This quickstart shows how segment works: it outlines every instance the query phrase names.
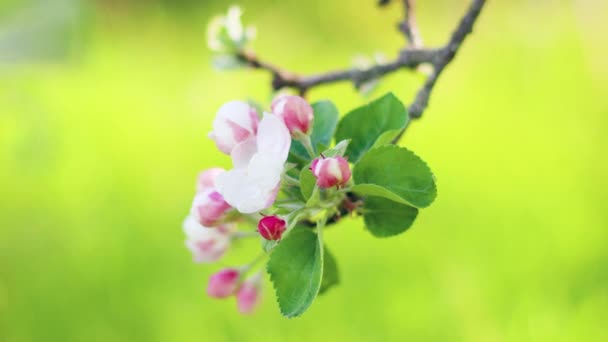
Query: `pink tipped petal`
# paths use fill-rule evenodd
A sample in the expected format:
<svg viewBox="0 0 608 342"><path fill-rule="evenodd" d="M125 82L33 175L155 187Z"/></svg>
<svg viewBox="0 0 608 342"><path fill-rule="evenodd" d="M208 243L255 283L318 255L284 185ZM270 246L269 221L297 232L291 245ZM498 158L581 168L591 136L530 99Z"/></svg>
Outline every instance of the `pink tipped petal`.
<svg viewBox="0 0 608 342"><path fill-rule="evenodd" d="M314 117L313 110L306 100L301 97L289 95L290 96L281 96L274 100L272 106L271 106L273 113L283 120L285 124L292 136L296 136L296 134L309 134L311 130Z"/></svg>
<svg viewBox="0 0 608 342"><path fill-rule="evenodd" d="M350 179L352 175L352 173L349 165L347 160L339 156L335 158L338 160L342 180L342 184L347 184Z"/></svg>
<svg viewBox="0 0 608 342"><path fill-rule="evenodd" d="M263 118L259 125L257 139L258 150L269 155L273 155L277 161L284 163L287 159L287 158L291 144L291 137L287 128L283 122L276 115L265 113Z"/></svg>
<svg viewBox="0 0 608 342"><path fill-rule="evenodd" d="M259 121L259 116L257 112L254 108L250 106L249 114L249 118L251 122L252 132L255 134L253 135L257 134L257 132Z"/></svg>
<svg viewBox="0 0 608 342"><path fill-rule="evenodd" d="M231 153L231 157L235 168L246 168L253 156L257 151L257 145L255 137L250 137L242 142L235 146Z"/></svg>
<svg viewBox="0 0 608 342"><path fill-rule="evenodd" d="M230 154L236 145L256 134L258 122L257 116L251 114L253 110L247 103L238 101L232 101L223 105L218 111L215 119L213 123L213 130L208 136L215 141L218 149L227 154Z"/></svg>
<svg viewBox="0 0 608 342"><path fill-rule="evenodd" d="M265 208L267 208L273 205L274 201L275 202L278 195L278 193L280 189L280 183L279 183L271 193L266 197Z"/></svg>
<svg viewBox="0 0 608 342"><path fill-rule="evenodd" d="M211 168L202 172L198 175L197 182L197 187L196 185L197 192L202 192L206 190L215 186L215 180L217 176L226 171L221 168Z"/></svg>
<svg viewBox="0 0 608 342"><path fill-rule="evenodd" d="M197 194L194 198L191 211L193 216L198 220L201 225L211 227L215 225L225 217L226 212L230 210L231 206L226 202L221 194L212 188Z"/></svg>
<svg viewBox="0 0 608 342"><path fill-rule="evenodd" d="M246 281L239 289L236 295L237 301L237 305L240 313L245 314L251 314L255 309L259 301L260 295L260 290L258 284L254 282Z"/></svg>
<svg viewBox="0 0 608 342"><path fill-rule="evenodd" d="M347 161L338 155L337 157L325 158L318 158L313 161L312 171L317 180L317 185L321 188L327 188L345 185L350 179L351 175L351 171Z"/></svg>
<svg viewBox="0 0 608 342"><path fill-rule="evenodd" d="M219 260L225 253L229 247L232 232L234 232L234 227L227 225L222 226L223 231L231 233L227 234L215 228L209 228L200 225L194 217L188 216L184 222L183 228L186 235L186 246L191 251L194 263L210 263Z"/></svg>
<svg viewBox="0 0 608 342"><path fill-rule="evenodd" d="M240 276L240 272L235 269L225 269L216 273L210 277L207 289L207 293L210 297L219 298L225 298L231 296L237 289Z"/></svg>
<svg viewBox="0 0 608 342"><path fill-rule="evenodd" d="M273 204L276 198L285 164L291 143L291 138L287 129L282 121L274 115L266 114L259 124L255 144L250 137L234 148L231 154L235 168L219 175L216 180L217 189L229 205L246 214L254 213L267 208Z"/></svg>

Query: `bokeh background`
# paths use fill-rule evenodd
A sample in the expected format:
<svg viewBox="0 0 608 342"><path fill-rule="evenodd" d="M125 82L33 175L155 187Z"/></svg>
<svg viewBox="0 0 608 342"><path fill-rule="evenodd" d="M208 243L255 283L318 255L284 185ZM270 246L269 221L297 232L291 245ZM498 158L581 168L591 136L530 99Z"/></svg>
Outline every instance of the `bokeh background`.
<svg viewBox="0 0 608 342"><path fill-rule="evenodd" d="M182 221L190 206L197 171L214 165L231 166L206 136L217 108L227 100L251 98L267 105L271 97L268 75L253 71L219 72L212 69L205 39L206 22L233 2L220 1L27 1L1 0L0 11L0 341L284 341L608 341L608 159L608 80L607 3L599 0L490 1L461 52L440 79L424 117L411 126L402 143L429 162L438 180L439 196L430 208L423 210L412 230L396 238L377 240L364 230L361 219L346 220L325 234L327 243L338 258L343 283L318 300L300 319L281 318L270 286L267 282L263 302L255 316L239 316L233 299L218 301L205 297L206 280L220 265L195 265L183 244ZM391 58L404 41L394 28L402 12L397 3L379 10L372 0L241 0L245 21L259 28L253 48L266 59L300 72L322 71L350 65L353 55L380 52ZM310 99L332 99L343 113L391 90L408 103L424 77L404 70L387 78L369 98L362 97L347 83L311 90ZM468 4L465 0L418 1L418 22L427 45L443 44ZM249 261L259 244L245 240L233 249L221 265L238 265Z"/></svg>

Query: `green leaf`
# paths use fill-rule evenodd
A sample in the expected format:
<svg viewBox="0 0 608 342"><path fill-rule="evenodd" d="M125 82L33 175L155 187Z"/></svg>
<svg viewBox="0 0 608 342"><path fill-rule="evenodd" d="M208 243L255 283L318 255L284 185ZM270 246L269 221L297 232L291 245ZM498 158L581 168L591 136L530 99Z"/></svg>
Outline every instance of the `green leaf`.
<svg viewBox="0 0 608 342"><path fill-rule="evenodd" d="M381 134L375 142L372 148L375 148L389 144L392 144L393 140L400 134L401 130L397 129L398 130L390 130L385 132Z"/></svg>
<svg viewBox="0 0 608 342"><path fill-rule="evenodd" d="M436 187L434 177L426 163L413 153L405 148L392 145L386 145L371 150L356 164L353 170L353 177L355 184L353 191L361 195L380 196L400 203L422 208L429 206L436 197Z"/></svg>
<svg viewBox="0 0 608 342"><path fill-rule="evenodd" d="M295 227L274 249L267 265L267 270L273 283L281 313L288 318L301 315L312 303L319 291L323 272L323 253L322 244L317 235L311 229Z"/></svg>
<svg viewBox="0 0 608 342"><path fill-rule="evenodd" d="M311 170L310 169L310 163L305 165L300 172L299 178L300 182L300 187L301 193L306 202L310 198L312 194L316 184L316 179Z"/></svg>
<svg viewBox="0 0 608 342"><path fill-rule="evenodd" d="M317 206L318 206L321 201L321 189L317 186L315 186L312 193L311 193L310 197L306 203L307 204L305 204L307 208L313 208Z"/></svg>
<svg viewBox="0 0 608 342"><path fill-rule="evenodd" d="M338 110L332 102L325 100L311 104L314 114L313 130L311 134L311 140L313 148L315 148L320 145L325 146L329 146L336 128L339 116ZM297 162L301 165L311 159L304 147L299 141L293 140L290 151L291 157L290 161Z"/></svg>
<svg viewBox="0 0 608 342"><path fill-rule="evenodd" d="M327 100L323 100L312 104L315 119L314 117L313 131L311 135L312 146L317 146L320 144L325 146L329 146L332 140L338 122L339 116L338 110L333 103Z"/></svg>
<svg viewBox="0 0 608 342"><path fill-rule="evenodd" d="M339 284L339 274L338 270L337 263L334 257L325 246L324 248L323 263L323 273L319 295L323 294L329 289L334 286Z"/></svg>
<svg viewBox="0 0 608 342"><path fill-rule="evenodd" d="M397 235L404 232L412 225L418 214L418 209L411 206L395 202L385 198L379 197L367 197L364 202L363 213L366 227L375 237L387 237Z"/></svg>
<svg viewBox="0 0 608 342"><path fill-rule="evenodd" d="M265 253L269 253L272 249L276 247L276 245L280 242L277 240L267 240L262 237L260 237L262 248L263 249Z"/></svg>
<svg viewBox="0 0 608 342"><path fill-rule="evenodd" d="M348 146L350 142L350 140L342 140L332 148L325 150L322 154L326 157L345 156L344 155Z"/></svg>
<svg viewBox="0 0 608 342"><path fill-rule="evenodd" d="M407 124L408 118L407 110L403 105L391 92L384 96L366 105L353 110L349 113L339 122L336 134L336 140L352 139L345 154L349 157L350 162L354 163L358 161L365 152L369 150L383 133L394 130L401 130Z"/></svg>

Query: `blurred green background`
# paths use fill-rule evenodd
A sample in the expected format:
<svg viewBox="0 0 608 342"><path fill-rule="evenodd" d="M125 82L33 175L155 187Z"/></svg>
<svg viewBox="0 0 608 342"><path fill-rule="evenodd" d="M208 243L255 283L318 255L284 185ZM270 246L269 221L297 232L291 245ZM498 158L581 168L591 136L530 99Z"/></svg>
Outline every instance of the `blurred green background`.
<svg viewBox="0 0 608 342"><path fill-rule="evenodd" d="M431 208L423 210L412 230L396 238L377 240L364 230L361 219L344 221L324 235L341 268L342 284L317 300L300 319L282 319L267 282L262 304L254 317L239 316L233 299L221 301L205 297L206 279L219 265L195 265L183 244L182 221L190 206L197 171L216 165L230 167L230 162L206 136L217 108L227 100L252 98L267 105L271 97L268 75L254 71L220 72L212 70L205 40L206 23L212 15L223 12L232 2L218 1L0 1L0 341L318 341L608 341L608 160L608 82L606 1L490 1L462 50L440 79L424 117L410 127L402 143L429 162L438 180L439 196ZM259 33L253 47L263 58L304 73L349 66L353 55L381 52L392 58L404 40L393 28L402 13L397 3L379 10L372 0L306 1L242 0L245 24L256 24ZM372 97L362 98L346 83L312 90L310 99L331 98L343 113L390 90L408 103L424 77L405 71L387 77ZM443 44L468 4L467 0L418 1L418 21L427 46ZM221 264L238 265L249 261L258 246L254 241L242 241Z"/></svg>

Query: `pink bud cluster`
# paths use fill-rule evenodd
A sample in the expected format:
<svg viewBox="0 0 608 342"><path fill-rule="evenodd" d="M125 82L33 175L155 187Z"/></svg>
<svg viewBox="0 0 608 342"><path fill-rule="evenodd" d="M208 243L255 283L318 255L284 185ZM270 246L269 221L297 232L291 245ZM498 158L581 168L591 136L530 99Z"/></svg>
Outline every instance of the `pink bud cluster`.
<svg viewBox="0 0 608 342"><path fill-rule="evenodd" d="M234 295L236 296L238 308L241 313L246 314L252 313L259 301L261 284L260 283L261 276L259 273L242 282L243 271L233 268L226 268L214 274L210 277L207 289L207 293L210 297L217 298L226 298Z"/></svg>
<svg viewBox="0 0 608 342"><path fill-rule="evenodd" d="M200 263L208 263L217 261L222 257L230 246L230 242L235 232L236 228L234 224L225 220L231 208L224 200L222 196L215 189L215 181L218 175L226 171L220 168L211 168L199 174L197 181L196 188L197 192L194 198L189 215L184 222L183 228L186 235L186 245L192 253L194 261Z"/></svg>
<svg viewBox="0 0 608 342"><path fill-rule="evenodd" d="M215 178L224 172L224 170L219 168L213 168L203 172L199 175L197 185L196 187L198 192L194 198L191 209L191 213L198 221L202 226L209 227L217 226L222 220L231 208L231 206L226 202L221 194L215 189Z"/></svg>
<svg viewBox="0 0 608 342"><path fill-rule="evenodd" d="M231 101L220 107L213 123L213 130L209 135L219 150L232 158L233 168L227 171L219 168L212 168L200 173L197 180L196 193L191 207L190 214L184 223L184 230L187 236L186 245L191 251L195 262L204 263L217 261L225 254L234 238L246 236L248 232L237 232L236 221L249 215L259 215L260 211L272 206L277 196L285 170L292 139L303 139L312 132L313 110L306 100L297 96L280 96L274 100L271 106L271 113L264 113L262 119L251 105L238 101ZM261 275L244 279L248 267L240 268L226 268L212 275L209 280L207 293L210 297L219 298L236 297L239 311L243 313L251 313L259 299ZM258 223L257 232L264 240L279 241L288 227L286 221L277 216L264 216Z"/></svg>

